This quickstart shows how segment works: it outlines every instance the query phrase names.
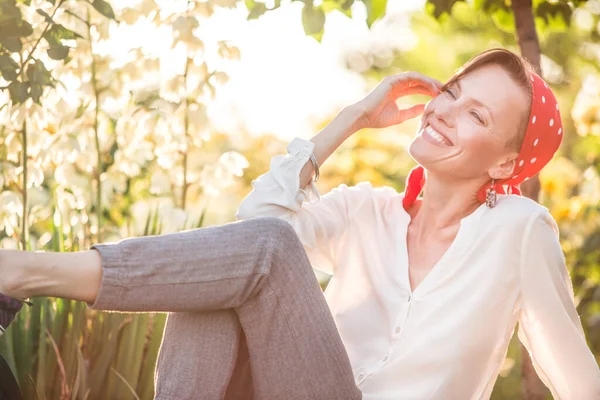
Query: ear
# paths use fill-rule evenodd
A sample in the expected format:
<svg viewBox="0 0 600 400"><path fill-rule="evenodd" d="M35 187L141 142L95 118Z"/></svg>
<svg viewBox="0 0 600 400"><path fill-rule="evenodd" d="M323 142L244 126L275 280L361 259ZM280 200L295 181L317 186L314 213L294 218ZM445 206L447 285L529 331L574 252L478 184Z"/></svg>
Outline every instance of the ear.
<svg viewBox="0 0 600 400"><path fill-rule="evenodd" d="M516 165L516 161L519 153L514 153L504 159L490 168L488 172L489 176L493 179L497 180L501 180L509 178L512 176Z"/></svg>

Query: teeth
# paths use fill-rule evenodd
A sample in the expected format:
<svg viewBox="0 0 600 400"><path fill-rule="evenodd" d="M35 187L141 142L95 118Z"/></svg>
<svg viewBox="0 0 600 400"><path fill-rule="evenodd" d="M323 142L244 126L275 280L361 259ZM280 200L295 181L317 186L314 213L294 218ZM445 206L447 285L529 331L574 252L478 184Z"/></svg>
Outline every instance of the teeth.
<svg viewBox="0 0 600 400"><path fill-rule="evenodd" d="M446 139L432 128L431 126L426 126L425 131L428 135L441 144L448 145L450 145Z"/></svg>

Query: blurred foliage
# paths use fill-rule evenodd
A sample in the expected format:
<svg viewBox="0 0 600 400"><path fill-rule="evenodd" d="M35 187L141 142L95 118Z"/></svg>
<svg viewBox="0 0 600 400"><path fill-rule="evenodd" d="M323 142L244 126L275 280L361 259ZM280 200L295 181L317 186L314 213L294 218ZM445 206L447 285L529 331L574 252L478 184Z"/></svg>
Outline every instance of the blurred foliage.
<svg viewBox="0 0 600 400"><path fill-rule="evenodd" d="M574 9L583 5L589 0L534 0L529 2L531 3L534 11L534 15L538 17L548 24L569 25ZM471 2L476 11L482 11L490 15L496 24L514 32L514 17L511 11L512 0L475 0ZM427 0L427 9L435 18L439 18L446 14L451 14L455 4L460 3L467 3L467 0Z"/></svg>
<svg viewBox="0 0 600 400"><path fill-rule="evenodd" d="M333 11L338 11L352 18L352 12L351 8L355 3L362 2L366 9L367 15L366 22L369 28L376 21L382 18L385 14L387 4L387 0L326 0L318 1L319 5L315 5L314 0L290 0L303 3L302 14L302 20L304 29L306 34L313 37L320 42L323 36L326 18L326 14ZM253 0L244 0L249 12L248 19L255 19L269 11L275 10L281 6L281 0L274 0L272 7L268 7L264 2Z"/></svg>

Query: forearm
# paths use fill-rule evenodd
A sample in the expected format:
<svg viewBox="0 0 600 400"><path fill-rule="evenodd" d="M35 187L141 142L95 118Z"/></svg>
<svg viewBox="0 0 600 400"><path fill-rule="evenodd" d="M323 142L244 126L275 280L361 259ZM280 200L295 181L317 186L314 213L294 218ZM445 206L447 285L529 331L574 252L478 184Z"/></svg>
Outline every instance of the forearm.
<svg viewBox="0 0 600 400"><path fill-rule="evenodd" d="M316 145L313 152L319 166L322 166L332 153L350 136L358 130L359 113L357 109L352 107L347 107L342 110L334 119L315 136L310 140ZM312 164L309 160L304 166L300 174L300 187L303 188L310 182L315 172Z"/></svg>

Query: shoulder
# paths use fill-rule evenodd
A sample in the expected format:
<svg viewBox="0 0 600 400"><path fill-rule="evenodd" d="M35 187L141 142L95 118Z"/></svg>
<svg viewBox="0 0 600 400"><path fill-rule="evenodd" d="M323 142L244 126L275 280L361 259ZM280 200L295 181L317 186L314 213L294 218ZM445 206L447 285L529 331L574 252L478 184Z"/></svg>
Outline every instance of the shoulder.
<svg viewBox="0 0 600 400"><path fill-rule="evenodd" d="M489 217L496 220L504 225L510 225L517 226L521 228L525 228L537 220L541 220L551 224L555 224L553 219L547 208L532 200L524 196L510 195L500 195L496 206L489 212Z"/></svg>
<svg viewBox="0 0 600 400"><path fill-rule="evenodd" d="M532 200L524 196L512 195L498 195L498 202L494 210L498 210L498 213L504 216L508 215L512 215L518 218L522 218L541 213L548 212L547 208Z"/></svg>
<svg viewBox="0 0 600 400"><path fill-rule="evenodd" d="M547 246L551 246L560 248L559 237L559 229L555 220L547 208L526 197L511 195L503 196L497 204L498 214L495 218L513 227L510 232L522 240L522 246L529 248L547 248Z"/></svg>
<svg viewBox="0 0 600 400"><path fill-rule="evenodd" d="M546 243L550 240L554 241L558 236L558 228L554 219L547 208L526 197L514 195L500 195L497 204L493 209L488 209L483 213L479 222L480 231L482 235L488 235L496 241L499 240L506 243L511 243L511 246L521 247L527 243Z"/></svg>

